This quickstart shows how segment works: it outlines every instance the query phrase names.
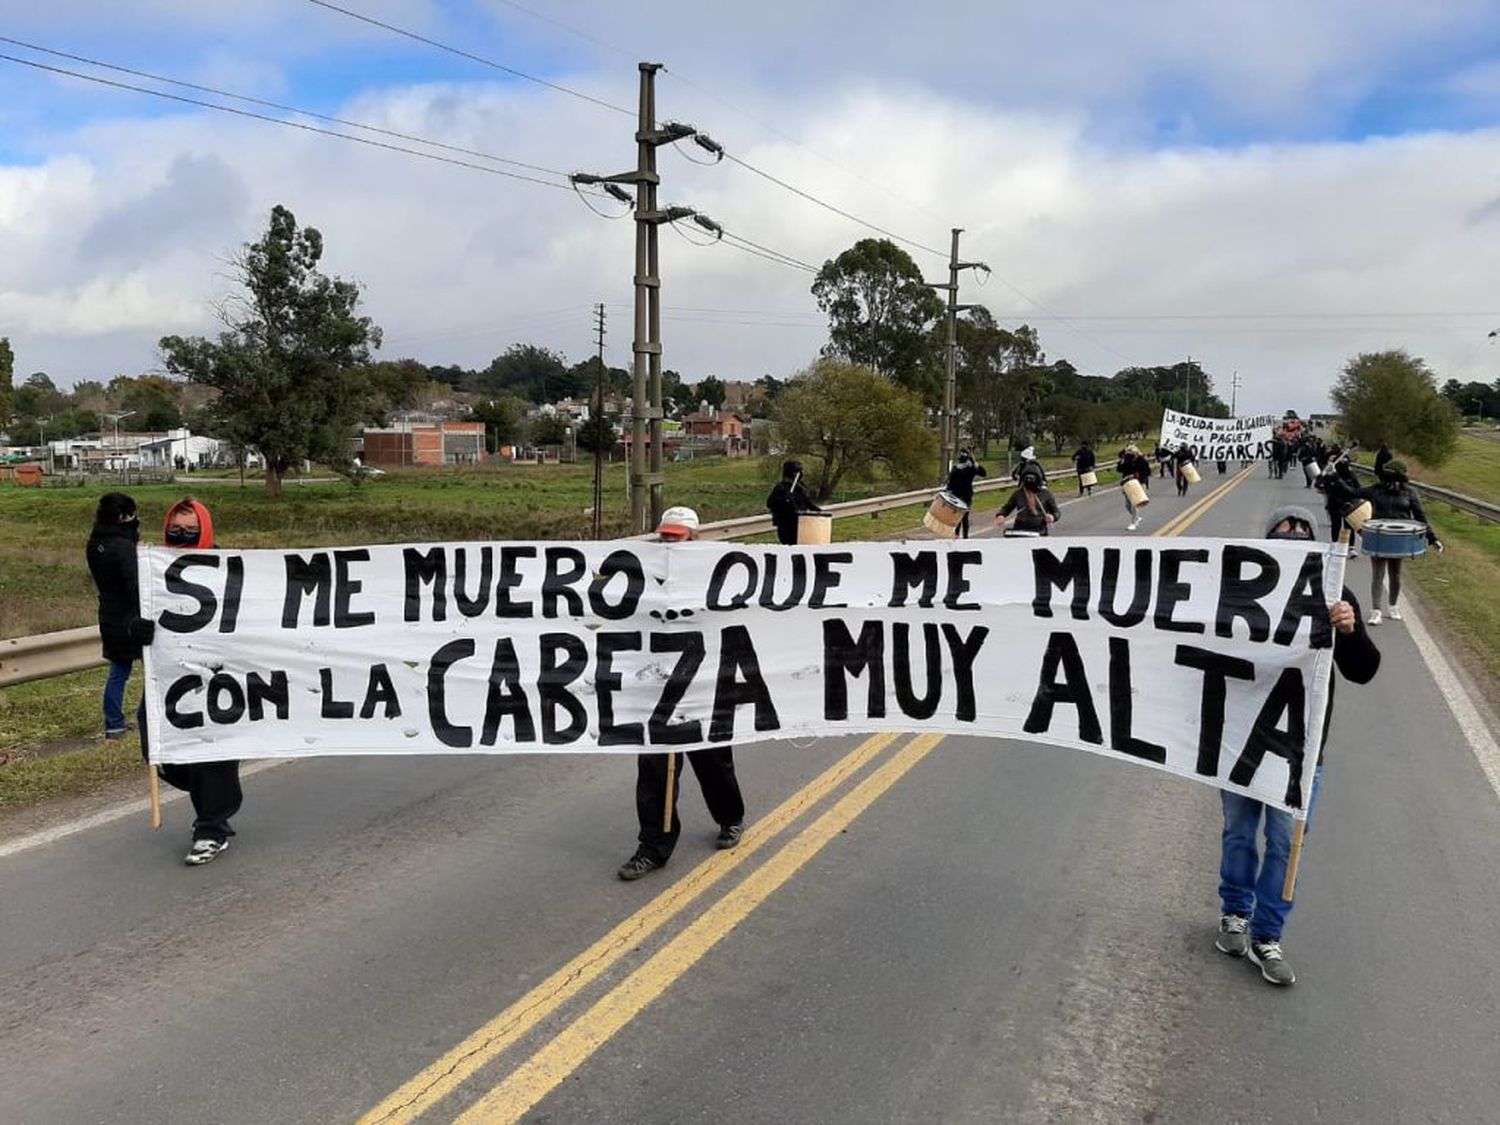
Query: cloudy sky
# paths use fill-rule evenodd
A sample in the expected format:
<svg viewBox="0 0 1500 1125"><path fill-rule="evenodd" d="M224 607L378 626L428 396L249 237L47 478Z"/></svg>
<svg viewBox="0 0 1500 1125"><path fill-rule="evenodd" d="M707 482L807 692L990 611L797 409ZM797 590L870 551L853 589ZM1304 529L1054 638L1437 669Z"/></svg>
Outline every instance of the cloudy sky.
<svg viewBox="0 0 1500 1125"><path fill-rule="evenodd" d="M590 353L592 303L610 306L609 360L628 365L633 231L611 201L579 200L552 172L631 168L638 59L660 61L658 116L693 122L745 164L901 238L930 277L942 277L951 226L965 227L962 253L994 267L984 288L966 280L963 300L985 303L1003 322L1036 324L1047 353L1094 373L1191 356L1204 362L1226 400L1237 371L1241 410L1321 410L1340 363L1359 351L1402 346L1428 359L1441 378L1493 380L1500 371L1495 255L1500 229L1500 7L1487 0L1266 0L1205 5L1198 0L948 0L930 12L884 0L605 3L598 0L343 0L341 5L490 61L487 66L304 0L0 0L0 37L0 54L286 118L287 114L46 55L37 46L389 129L550 170L543 172L428 148L490 170L460 167L93 83L0 59L0 332L14 342L19 376L45 369L61 384L153 369L160 335L213 330L212 304L230 289L225 258L261 230L275 202L325 232L327 271L360 280L391 355L479 366L515 340L548 345L577 360ZM665 362L688 377L785 375L812 359L826 335L804 272L722 245L698 246L671 230L662 232ZM872 231L741 166L689 147L661 151L662 200L697 207L746 240L816 266Z"/></svg>

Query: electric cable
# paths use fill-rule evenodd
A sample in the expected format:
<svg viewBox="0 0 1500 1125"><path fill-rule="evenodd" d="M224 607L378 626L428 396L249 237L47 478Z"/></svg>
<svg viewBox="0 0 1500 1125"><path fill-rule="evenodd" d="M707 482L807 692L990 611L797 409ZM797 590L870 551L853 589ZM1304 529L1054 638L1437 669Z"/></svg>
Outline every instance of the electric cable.
<svg viewBox="0 0 1500 1125"><path fill-rule="evenodd" d="M330 2L330 0L307 0L312 4L477 63L513 76L571 96L604 108L633 117L638 116L635 111L560 84L527 73L493 60Z"/></svg>
<svg viewBox="0 0 1500 1125"><path fill-rule="evenodd" d="M307 117L500 163L566 178L568 173L559 170L419 136L321 113L294 106L185 81L91 58L0 35L0 41L41 53L140 78Z"/></svg>

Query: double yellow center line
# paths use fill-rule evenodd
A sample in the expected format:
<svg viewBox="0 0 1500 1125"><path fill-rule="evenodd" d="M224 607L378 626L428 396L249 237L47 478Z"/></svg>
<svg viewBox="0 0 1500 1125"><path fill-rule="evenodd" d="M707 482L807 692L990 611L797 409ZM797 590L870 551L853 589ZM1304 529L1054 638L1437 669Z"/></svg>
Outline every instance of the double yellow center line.
<svg viewBox="0 0 1500 1125"><path fill-rule="evenodd" d="M668 988L860 815L938 746L943 735L921 735L913 738L652 955L455 1119L462 1125L491 1125L518 1121ZM737 849L713 854L363 1115L360 1125L393 1125L417 1120L605 974L621 960L857 774L899 738L894 734L872 735L749 829ZM1155 533L1159 536L1178 535L1250 474L1247 469L1208 494Z"/></svg>

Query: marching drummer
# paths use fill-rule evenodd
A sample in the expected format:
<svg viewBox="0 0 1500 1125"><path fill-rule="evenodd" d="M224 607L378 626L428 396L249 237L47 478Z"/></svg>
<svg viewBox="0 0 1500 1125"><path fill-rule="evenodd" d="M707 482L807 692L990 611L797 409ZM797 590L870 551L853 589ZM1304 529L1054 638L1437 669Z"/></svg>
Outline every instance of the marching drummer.
<svg viewBox="0 0 1500 1125"><path fill-rule="evenodd" d="M1185 444L1179 447L1174 456L1176 488L1178 496L1185 496L1191 483L1187 470L1189 466L1195 465L1197 460L1195 447Z"/></svg>
<svg viewBox="0 0 1500 1125"><path fill-rule="evenodd" d="M1015 513L1013 530L1047 535L1051 524L1060 519L1060 511L1053 495L1046 487L1039 469L1028 466L1021 474L1020 485L1007 500L996 515L997 526L1003 527L1007 517Z"/></svg>
<svg viewBox="0 0 1500 1125"><path fill-rule="evenodd" d="M1130 518L1126 530L1134 530L1139 526L1140 518L1138 505L1139 499L1133 500L1130 487L1132 481L1141 495L1146 495L1151 477L1151 466L1136 444L1132 443L1125 447L1119 456L1116 467L1120 480L1126 508Z"/></svg>
<svg viewBox="0 0 1500 1125"><path fill-rule="evenodd" d="M960 451L958 458L948 473L945 490L958 500L963 502L966 508L956 530L956 538L969 538L970 524L969 520L974 498L974 482L976 478L983 478L987 476L985 469L974 460L969 449L965 448Z"/></svg>
<svg viewBox="0 0 1500 1125"><path fill-rule="evenodd" d="M766 499L766 507L772 518L780 544L795 545L798 541L798 516L804 512L818 512L822 510L812 499L802 485L803 467L801 461L789 460L784 462L780 479Z"/></svg>
<svg viewBox="0 0 1500 1125"><path fill-rule="evenodd" d="M1097 461L1096 455L1089 441L1082 441L1079 449L1072 454L1071 459L1075 464L1079 482L1079 495L1091 495L1094 486L1092 482L1097 479L1094 472Z"/></svg>
<svg viewBox="0 0 1500 1125"><path fill-rule="evenodd" d="M1359 490L1357 495L1371 503L1374 519L1415 521L1425 530L1426 543L1440 553L1444 548L1429 524L1417 491L1409 484L1405 462L1391 458L1383 466L1383 475L1378 483ZM1398 604L1401 591L1401 574L1403 558L1372 554L1372 609L1368 624L1377 627L1387 615L1392 622L1403 620Z"/></svg>

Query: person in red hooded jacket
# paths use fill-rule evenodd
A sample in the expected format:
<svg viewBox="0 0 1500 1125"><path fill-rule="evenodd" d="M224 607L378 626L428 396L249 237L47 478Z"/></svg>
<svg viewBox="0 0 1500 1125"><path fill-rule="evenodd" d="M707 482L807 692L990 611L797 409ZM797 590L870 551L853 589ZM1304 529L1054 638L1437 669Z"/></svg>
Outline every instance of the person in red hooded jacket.
<svg viewBox="0 0 1500 1125"><path fill-rule="evenodd" d="M229 823L230 818L237 813L242 803L238 760L200 763L161 764L157 771L163 780L189 794L195 813L192 844L184 862L196 866L211 862L227 849L234 832ZM169 547L199 550L211 549L215 546L212 518L207 508L198 500L188 497L174 504L167 512L164 528L164 542ZM138 717L138 726L142 736L143 755L148 753L143 700Z"/></svg>

